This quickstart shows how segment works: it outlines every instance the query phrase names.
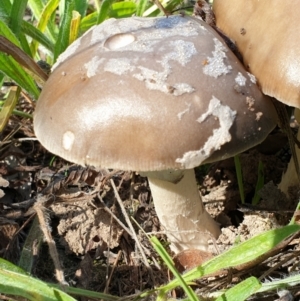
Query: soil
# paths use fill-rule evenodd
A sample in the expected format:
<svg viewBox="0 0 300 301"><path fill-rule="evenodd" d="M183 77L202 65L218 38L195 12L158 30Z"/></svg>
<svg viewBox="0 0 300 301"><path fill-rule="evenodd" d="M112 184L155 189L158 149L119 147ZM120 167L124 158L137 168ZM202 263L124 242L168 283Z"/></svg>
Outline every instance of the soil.
<svg viewBox="0 0 300 301"><path fill-rule="evenodd" d="M101 170L73 165L47 152L35 139L31 120L13 116L1 137L0 164L0 256L29 269L34 276L49 282L56 282L53 262L49 253L48 245L43 239L40 226L36 227L36 211L41 207L45 220L45 227L51 231L66 280L70 285L123 297L132 295L165 283L172 277L151 245L145 233L151 233L157 236L168 251L168 244L152 204L150 191L146 179L132 172ZM211 254L192 255L196 264L229 248L239 241L244 241L255 235L288 223L298 202L297 189L292 189L288 198L276 188L290 158L287 139L280 129L275 129L265 142L239 156L241 162L245 197L245 203L241 200L233 158L196 168L196 173L200 190L208 211L221 226L222 233L218 240L213 242L210 247ZM261 275L292 253L298 254L289 264L281 265L269 272L264 281L274 278L285 277L293 266L294 272L298 272L299 250L298 242L294 240L274 257L253 267L249 267L233 276L229 284L224 277L212 277L198 282L197 289L203 295L214 289L226 288L248 275ZM136 221L133 226L146 257L145 261L127 223L125 214ZM25 98L19 104L20 109L30 112L34 109L32 103ZM280 300L276 292L272 295L256 296L256 300ZM255 192L259 174L262 170L264 183L258 193ZM30 260L26 260L25 248L36 251ZM296 287L290 291L296 301L298 295ZM173 297L181 299L182 293L175 290ZM117 201L119 197L122 201L125 213ZM117 187L117 193L113 190L112 182ZM254 196L259 201L253 206Z"/></svg>

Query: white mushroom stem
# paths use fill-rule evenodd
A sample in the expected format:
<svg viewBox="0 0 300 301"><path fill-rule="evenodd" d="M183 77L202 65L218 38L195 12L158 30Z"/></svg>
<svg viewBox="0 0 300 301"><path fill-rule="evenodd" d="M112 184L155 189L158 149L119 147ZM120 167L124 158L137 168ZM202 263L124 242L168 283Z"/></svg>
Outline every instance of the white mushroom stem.
<svg viewBox="0 0 300 301"><path fill-rule="evenodd" d="M207 250L208 246L208 241L213 237L217 238L220 234L220 229L218 225L204 208L199 191L197 187L194 170L173 171L165 171L144 173L148 176L149 182L155 207L158 217L166 232L168 239L171 244L171 250L177 253L186 249L194 249Z"/></svg>
<svg viewBox="0 0 300 301"><path fill-rule="evenodd" d="M283 174L282 179L278 186L279 189L288 197L289 197L289 193L288 192L290 187L299 187L300 183L299 184L299 179L296 171L295 164L293 158L292 158L289 163L286 172ZM295 109L295 118L300 124L300 111L299 109ZM295 144L295 149L298 160L299 163L300 161L300 151L299 147ZM297 135L297 138L299 142L300 140L300 130L299 128Z"/></svg>

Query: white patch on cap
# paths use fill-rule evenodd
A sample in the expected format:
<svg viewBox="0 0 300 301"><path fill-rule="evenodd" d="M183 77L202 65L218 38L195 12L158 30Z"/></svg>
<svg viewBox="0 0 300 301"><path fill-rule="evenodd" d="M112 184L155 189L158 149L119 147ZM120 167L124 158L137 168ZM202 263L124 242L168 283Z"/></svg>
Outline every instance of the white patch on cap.
<svg viewBox="0 0 300 301"><path fill-rule="evenodd" d="M185 66L190 61L193 56L197 54L197 51L195 47L193 42L191 42L184 40L177 40L175 41L171 41L170 44L172 51L166 54L161 63L167 65L171 60L175 61L181 64L181 66Z"/></svg>
<svg viewBox="0 0 300 301"><path fill-rule="evenodd" d="M171 51L167 52L163 57L158 63L162 65L163 71L158 71L141 66L136 67L141 71L132 75L132 76L141 81L145 82L147 88L151 90L157 90L163 92L167 94L174 94L176 97L185 93L192 93L195 89L186 83L176 83L171 86L167 83L168 76L171 74L172 70L170 62L174 61L178 63L183 67L190 62L193 56L197 54L197 50L192 42L181 40L178 40L170 42L170 47Z"/></svg>
<svg viewBox="0 0 300 301"><path fill-rule="evenodd" d="M118 75L122 75L125 74L130 71L133 71L135 68L133 63L132 60L131 60L127 58L120 58L116 59L111 59L105 64L104 69L105 71L113 73Z"/></svg>
<svg viewBox="0 0 300 301"><path fill-rule="evenodd" d="M97 70L99 67L99 65L105 60L102 58L97 57L99 56L94 56L90 61L85 64L84 65L84 66L87 70L87 77L90 78L96 75L97 71Z"/></svg>
<svg viewBox="0 0 300 301"><path fill-rule="evenodd" d="M72 148L73 144L75 140L75 136L73 132L69 131L68 131L64 133L62 141L63 147L65 150L70 151Z"/></svg>
<svg viewBox="0 0 300 301"><path fill-rule="evenodd" d="M261 112L257 112L256 115L256 121L259 121L263 115L263 113Z"/></svg>
<svg viewBox="0 0 300 301"><path fill-rule="evenodd" d="M202 148L196 151L190 151L185 153L182 158L176 159L176 163L180 163L183 167L181 168L190 169L200 165L204 161L216 150L220 150L221 146L230 141L231 141L231 135L229 131L235 119L236 115L236 111L230 109L230 107L221 104L220 100L213 96L209 104L208 110L197 119L197 122L201 123L205 122L206 118L209 116L214 116L218 118L220 126L218 129L214 129L212 136L209 137Z"/></svg>
<svg viewBox="0 0 300 301"><path fill-rule="evenodd" d="M256 77L252 74L248 72L247 71L248 77L249 75L250 81L254 84L258 83L257 82Z"/></svg>
<svg viewBox="0 0 300 301"><path fill-rule="evenodd" d="M119 33L121 34L117 34L110 37L105 41L104 46L105 47L113 51L124 47L130 44L135 41L135 38L133 34L127 33Z"/></svg>
<svg viewBox="0 0 300 301"><path fill-rule="evenodd" d="M191 93L195 91L195 89L193 87L186 83L178 83L174 85L173 86L174 90L175 89L173 93L175 96L179 96L185 93Z"/></svg>
<svg viewBox="0 0 300 301"><path fill-rule="evenodd" d="M212 51L213 57L208 57L207 59L207 63L203 68L203 73L210 76L216 78L222 75L228 74L232 69L233 68L229 65L225 65L224 60L226 58L227 58L226 54L227 50L224 46L217 38L213 38L215 44L215 48L213 52Z"/></svg>
<svg viewBox="0 0 300 301"><path fill-rule="evenodd" d="M237 76L235 78L235 82L240 86L245 86L246 84L247 79L241 74L243 73L238 72Z"/></svg>
<svg viewBox="0 0 300 301"><path fill-rule="evenodd" d="M251 96L247 96L246 99L246 103L248 107L248 110L253 111L256 109L254 107L255 103L255 99Z"/></svg>
<svg viewBox="0 0 300 301"><path fill-rule="evenodd" d="M177 115L178 119L181 120L183 115L185 115L185 114L190 112L191 103L188 104L186 103L187 108L179 113Z"/></svg>

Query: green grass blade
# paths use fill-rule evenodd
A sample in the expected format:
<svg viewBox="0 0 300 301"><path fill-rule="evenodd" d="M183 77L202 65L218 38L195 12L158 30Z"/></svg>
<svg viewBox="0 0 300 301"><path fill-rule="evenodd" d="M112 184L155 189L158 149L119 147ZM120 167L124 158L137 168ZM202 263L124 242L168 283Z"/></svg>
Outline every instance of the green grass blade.
<svg viewBox="0 0 300 301"><path fill-rule="evenodd" d="M243 205L245 202L245 198L243 182L242 170L240 160L239 155L235 155L237 156L234 156L234 160L235 166L237 177L238 184L240 195L241 201Z"/></svg>
<svg viewBox="0 0 300 301"><path fill-rule="evenodd" d="M146 12L145 10L142 16L145 17L153 17L157 16L161 14L161 12L158 7L154 4L148 8L147 8ZM166 6L168 2L168 0L164 0L160 1L162 6L165 7L166 7Z"/></svg>
<svg viewBox="0 0 300 301"><path fill-rule="evenodd" d="M24 270L17 266L5 260L0 258L0 293L22 296L30 300L39 301L72 301L76 300L65 293L79 296L102 299L108 301L114 301L119 300L119 297L114 296L102 293L90 291L83 289L65 286L64 289L65 292L60 291L61 286L56 284L48 284L39 280L29 276Z"/></svg>
<svg viewBox="0 0 300 301"><path fill-rule="evenodd" d="M50 18L55 11L59 4L59 0L49 0L46 5L44 7L40 16L40 18L36 27L36 30L41 32L42 33L44 32L50 19ZM37 50L38 46L38 42L37 40L33 40L30 46L33 57L34 56Z"/></svg>
<svg viewBox="0 0 300 301"><path fill-rule="evenodd" d="M21 30L21 25L26 8L27 4L27 0L21 0L17 1L13 1L12 6L10 17L10 27L11 29L17 37L20 34Z"/></svg>
<svg viewBox="0 0 300 301"><path fill-rule="evenodd" d="M5 75L4 74L0 72L0 88L1 88L4 82Z"/></svg>
<svg viewBox="0 0 300 301"><path fill-rule="evenodd" d="M246 241L239 244L228 251L218 256L207 262L202 265L203 270L200 268L198 271L197 267L193 273L193 271L186 273L186 275L188 280L190 276L188 274L192 275L196 271L197 272L202 270L205 275L210 274L215 272L219 270L240 265L253 260L264 254L272 249L281 242L288 237L296 232L300 231L300 225L289 225L284 227L268 231L254 237Z"/></svg>
<svg viewBox="0 0 300 301"><path fill-rule="evenodd" d="M46 48L53 53L54 51L54 43L44 34L31 24L29 22L23 21L22 26L22 30L25 34L29 36L33 39L35 40Z"/></svg>
<svg viewBox="0 0 300 301"><path fill-rule="evenodd" d="M6 269L0 268L0 292L2 293L16 296L20 296L29 300L36 301L56 301L60 300L67 301L76 301L76 300L59 289L53 288L49 286L43 282L30 276L8 270Z"/></svg>
<svg viewBox="0 0 300 301"><path fill-rule="evenodd" d="M2 132L6 125L8 121L8 120L12 113L18 101L21 90L20 87L11 87L8 96L3 105L0 114L0 132Z"/></svg>
<svg viewBox="0 0 300 301"><path fill-rule="evenodd" d="M161 4L164 8L166 12L171 13L174 9L178 9L184 1L182 0L160 0ZM144 11L142 16L147 17L145 16L149 17L164 16L164 12L162 12L154 3L152 6L148 6L144 9L147 9Z"/></svg>
<svg viewBox="0 0 300 301"><path fill-rule="evenodd" d="M46 81L48 77L46 73L42 70L36 62L21 49L4 36L0 36L0 51L9 55L19 64L23 66L24 70L25 68L29 74L38 82L42 84ZM0 65L0 69L1 71L1 67Z"/></svg>
<svg viewBox="0 0 300 301"><path fill-rule="evenodd" d="M40 93L35 83L32 79L15 60L5 54L1 53L0 54L0 72L4 73L5 75L9 77L29 93L36 99L37 99Z"/></svg>
<svg viewBox="0 0 300 301"><path fill-rule="evenodd" d="M54 57L54 62L55 62L57 58L68 46L69 45L70 29L72 18L72 13L74 9L75 5L74 0L66 0L64 9L62 19L58 36L55 46Z"/></svg>
<svg viewBox="0 0 300 301"><path fill-rule="evenodd" d="M88 5L88 1L86 0L75 0L75 10L82 16L80 17L84 17L86 14L87 9Z"/></svg>
<svg viewBox="0 0 300 301"><path fill-rule="evenodd" d="M31 57L32 57L32 55L30 47L25 35L22 31L20 34L19 32L19 38L18 36L21 46L21 47L24 51L25 52Z"/></svg>
<svg viewBox="0 0 300 301"><path fill-rule="evenodd" d="M299 285L300 283L300 273L294 275L290 276L289 276L283 279L273 280L272 281L263 283L261 288L258 291L258 293L260 293L268 291L284 289L288 289L296 285Z"/></svg>
<svg viewBox="0 0 300 301"><path fill-rule="evenodd" d="M128 1L123 1L121 2L116 2L111 5L111 8L109 12L109 17L112 18L124 18L129 17L136 13L136 5L134 2Z"/></svg>
<svg viewBox="0 0 300 301"><path fill-rule="evenodd" d="M245 280L239 283L233 287L228 290L214 301L223 301L230 300L239 301L243 301L245 300L258 291L261 287L262 286L258 279L254 277L250 277Z"/></svg>
<svg viewBox="0 0 300 301"><path fill-rule="evenodd" d="M17 46L20 47L21 47L20 43L18 39L6 23L2 20L0 20L0 35L5 37Z"/></svg>
<svg viewBox="0 0 300 301"><path fill-rule="evenodd" d="M28 0L28 5L33 14L34 18L39 22L39 21L41 18L43 10L45 6L44 1L40 0ZM56 41L58 32L58 27L55 23L55 16L52 16L51 21L50 20L47 24L47 28L46 32L47 36L53 43Z"/></svg>
<svg viewBox="0 0 300 301"><path fill-rule="evenodd" d="M198 297L197 296L193 290L187 284L184 280L180 273L177 270L174 265L173 261L167 252L163 247L157 238L157 237L153 236L149 239L153 247L163 260L164 262L172 273L177 279L179 284L183 289L188 297L190 301L199 301ZM164 292L162 289L160 299L164 299Z"/></svg>
<svg viewBox="0 0 300 301"><path fill-rule="evenodd" d="M33 115L28 113L26 113L22 111L14 109L12 113L14 115L19 116L23 118L26 118L33 119Z"/></svg>
<svg viewBox="0 0 300 301"><path fill-rule="evenodd" d="M281 242L288 237L296 232L300 231L300 225L294 225L290 225L280 228L268 231L254 237L233 247L229 250L224 253L219 255L208 261L202 265L190 271L183 275L184 281L189 282L202 277L202 276L211 274L220 270L228 268L237 266L254 260L272 249ZM174 280L162 288L165 290L169 290L179 285L178 280Z"/></svg>
<svg viewBox="0 0 300 301"><path fill-rule="evenodd" d="M298 223L299 217L298 213L300 210L300 203L299 201L295 210L292 218L289 224L289 225L293 225Z"/></svg>
<svg viewBox="0 0 300 301"><path fill-rule="evenodd" d="M135 3L131 1L124 1L112 3L114 2L110 0L108 3L106 3L99 9L100 13L96 12L94 12L82 18L80 25L80 34L84 33L85 32L93 26L97 24L98 20L99 17L100 19L100 23L109 17L110 18L124 18L129 17L136 13L136 11L137 7ZM100 11L101 9L102 7L102 11ZM101 14L103 14L102 18Z"/></svg>
<svg viewBox="0 0 300 301"><path fill-rule="evenodd" d="M10 15L10 19L9 26L12 31L19 40L21 45L21 47L28 55L32 56L28 42L25 36L22 32L21 29L21 25L23 21L23 17L24 17L27 4L27 0L21 0L19 1L13 1Z"/></svg>
<svg viewBox="0 0 300 301"><path fill-rule="evenodd" d="M40 20L40 17L43 10L44 4L42 0L28 0L28 4L33 14L36 19L36 20Z"/></svg>
<svg viewBox="0 0 300 301"><path fill-rule="evenodd" d="M7 55L8 54L11 54L7 40L4 38L6 38L14 44L12 45L20 45L17 39L12 32L4 22L0 19L0 35L2 36L0 42L0 51L4 51L6 54L0 52L0 71L9 77L13 80L24 89L34 96L37 100L39 93L39 91L30 75L28 75L13 58ZM20 52L22 51L15 46L15 50L19 50Z"/></svg>
<svg viewBox="0 0 300 301"><path fill-rule="evenodd" d="M140 0L137 5L136 15L140 17L143 16L143 15L146 10L148 4L148 0Z"/></svg>
<svg viewBox="0 0 300 301"><path fill-rule="evenodd" d="M114 1L115 0L103 0L101 4L97 20L97 24L99 24L103 22L107 17L108 16L108 12L110 8Z"/></svg>
<svg viewBox="0 0 300 301"><path fill-rule="evenodd" d="M1 0L0 3L0 20L7 22L9 21L9 18L11 10L11 5L12 7L10 0Z"/></svg>
<svg viewBox="0 0 300 301"><path fill-rule="evenodd" d="M182 0L171 0L169 1L168 1L165 7L166 11L171 12L175 9L179 9L182 5L184 3L189 3ZM191 9L191 13L193 10L194 9ZM184 10L188 13L189 11Z"/></svg>
<svg viewBox="0 0 300 301"><path fill-rule="evenodd" d="M88 15L83 18L82 19L80 25L80 34L82 34L92 27L93 26L97 24L98 14L98 12L94 12Z"/></svg>
<svg viewBox="0 0 300 301"><path fill-rule="evenodd" d="M42 230L41 230L39 221L37 216L36 216L33 221L28 234L25 241L22 249L20 258L18 264L19 268L20 267L27 272L31 274L32 270L34 259L34 248L39 251L44 238Z"/></svg>
<svg viewBox="0 0 300 301"><path fill-rule="evenodd" d="M101 300L112 301L116 301L120 299L120 297L112 296L114 295L109 295L104 293L91 291L83 289L72 287L66 287L64 288L67 293L70 294L78 296L82 296L88 298L94 298L98 300L103 299ZM50 286L59 288L59 285L51 284L48 285Z"/></svg>
<svg viewBox="0 0 300 301"><path fill-rule="evenodd" d="M15 272L21 274L28 275L23 269L2 258L0 258L0 269L8 270L12 272Z"/></svg>

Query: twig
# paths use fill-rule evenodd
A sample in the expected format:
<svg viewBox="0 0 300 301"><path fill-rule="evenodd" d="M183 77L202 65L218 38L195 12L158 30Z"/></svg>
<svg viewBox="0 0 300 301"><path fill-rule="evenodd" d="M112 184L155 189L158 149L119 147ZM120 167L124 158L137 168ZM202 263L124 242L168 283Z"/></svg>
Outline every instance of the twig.
<svg viewBox="0 0 300 301"><path fill-rule="evenodd" d="M152 270L147 260L147 258L142 247L134 229L130 219L128 216L123 204L123 203L118 193L117 189L113 180L111 179L110 181L114 191L116 198L121 209L123 215L132 233L132 235L135 241L143 259L145 266L149 269L153 283L155 283L153 275Z"/></svg>
<svg viewBox="0 0 300 301"><path fill-rule="evenodd" d="M298 251L291 254L284 259L280 261L275 265L273 266L269 269L262 275L259 278L259 280L261 280L265 278L278 268L283 266L283 264L300 255L300 251Z"/></svg>
<svg viewBox="0 0 300 301"><path fill-rule="evenodd" d="M170 15L170 12L167 11L161 3L160 0L153 0L154 3L163 14L167 17Z"/></svg>
<svg viewBox="0 0 300 301"><path fill-rule="evenodd" d="M108 288L110 284L112 276L119 260L122 253L120 249L120 251L118 253L113 265L112 268L111 272L106 282L105 289L104 288L104 293L107 294L108 292Z"/></svg>
<svg viewBox="0 0 300 301"><path fill-rule="evenodd" d="M134 237L132 233L129 228L124 225L120 220L108 207L103 200L100 194L101 193L98 193L98 197L101 203L104 207L104 210L109 213L112 217L133 239Z"/></svg>

